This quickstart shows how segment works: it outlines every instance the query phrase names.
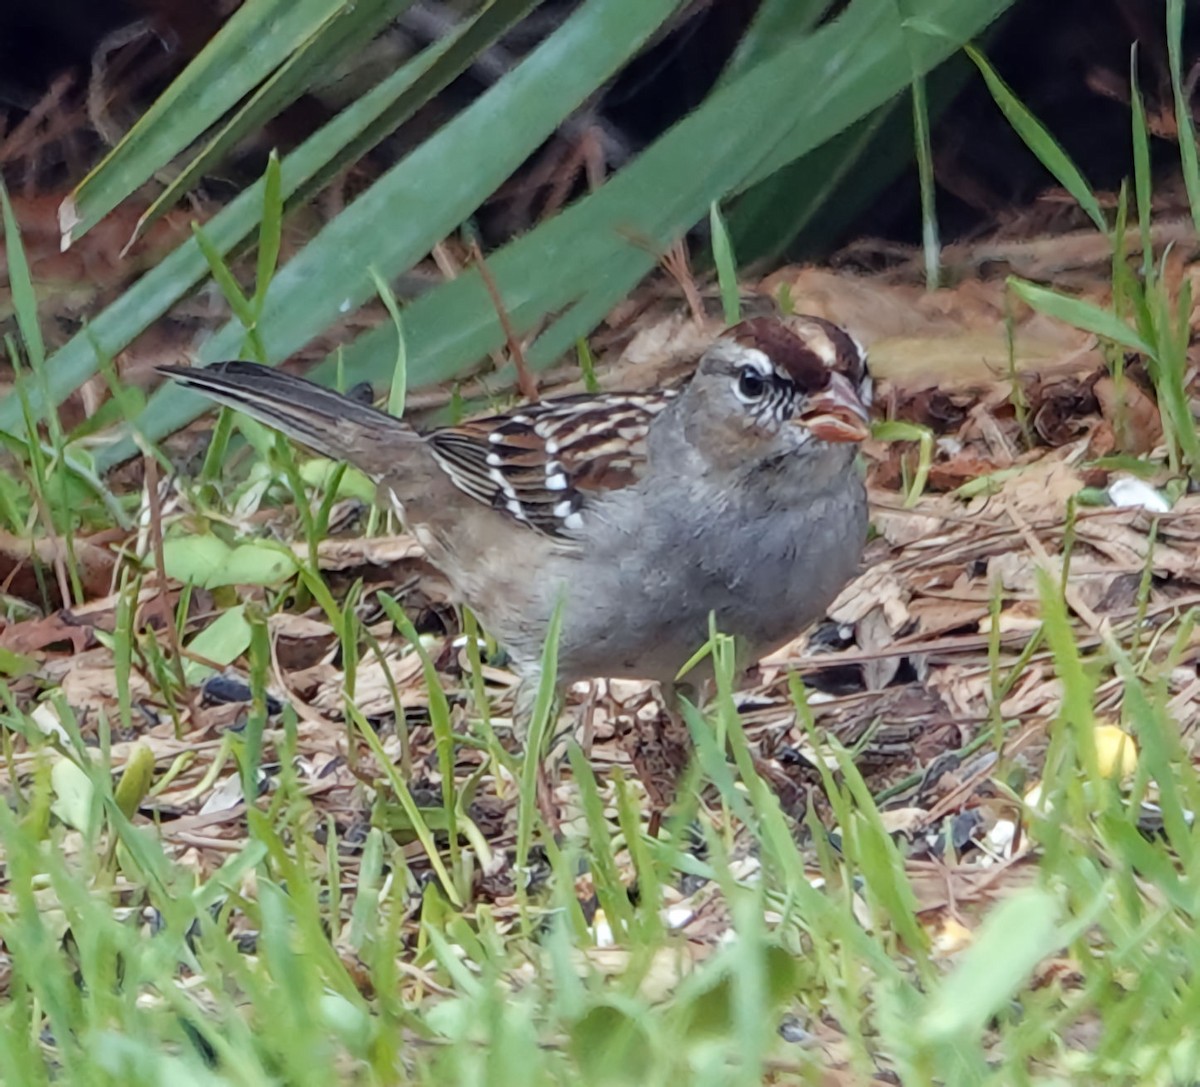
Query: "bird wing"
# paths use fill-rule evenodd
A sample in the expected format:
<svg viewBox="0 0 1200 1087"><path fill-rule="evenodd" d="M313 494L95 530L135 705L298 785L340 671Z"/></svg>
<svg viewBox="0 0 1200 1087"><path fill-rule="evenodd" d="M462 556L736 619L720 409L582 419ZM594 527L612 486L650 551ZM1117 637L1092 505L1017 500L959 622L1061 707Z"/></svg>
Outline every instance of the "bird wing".
<svg viewBox="0 0 1200 1087"><path fill-rule="evenodd" d="M454 484L465 493L548 535L565 536L580 528L589 495L630 486L640 478L647 459L647 438L652 421L677 394L674 389L650 393L619 393L565 397L530 405L509 414L478 418L428 434L430 450Z"/></svg>

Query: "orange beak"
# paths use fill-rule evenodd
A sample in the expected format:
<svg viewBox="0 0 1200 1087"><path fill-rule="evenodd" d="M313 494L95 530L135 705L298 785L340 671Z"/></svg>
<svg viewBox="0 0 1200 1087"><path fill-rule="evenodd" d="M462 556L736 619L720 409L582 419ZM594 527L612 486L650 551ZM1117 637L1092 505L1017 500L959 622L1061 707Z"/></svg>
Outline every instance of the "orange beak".
<svg viewBox="0 0 1200 1087"><path fill-rule="evenodd" d="M849 380L842 374L834 373L827 388L809 397L802 411L795 420L795 424L803 426L818 439L831 443L850 442L860 442L869 436L869 416L866 408Z"/></svg>

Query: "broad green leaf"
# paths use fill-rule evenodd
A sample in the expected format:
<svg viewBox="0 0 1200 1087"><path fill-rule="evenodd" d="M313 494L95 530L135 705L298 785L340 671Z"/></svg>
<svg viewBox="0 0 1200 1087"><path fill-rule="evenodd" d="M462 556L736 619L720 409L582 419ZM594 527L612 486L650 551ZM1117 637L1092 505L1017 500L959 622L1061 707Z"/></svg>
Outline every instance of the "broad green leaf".
<svg viewBox="0 0 1200 1087"><path fill-rule="evenodd" d="M855 0L842 17L805 39L788 44L744 76L719 89L600 190L490 257L489 266L517 331L530 330L549 313L561 314L529 351L530 362L543 367L574 346L655 263L656 254L703 217L712 200L759 179L765 164L781 165L814 149L905 87L913 69L928 70L1007 8L1011 0L927 0L915 6L946 31L946 37L928 35L906 44L895 6L884 0ZM417 254L402 244L408 219L439 207L463 185L464 166L447 161L452 137L473 132L472 159L484 158L510 115L481 110L487 95L377 184L279 273L272 290L273 307L261 324L272 356L292 353L369 289L368 263L384 274L402 271ZM470 272L414 301L405 312L410 388L448 377L504 341L492 303L478 275ZM539 77L527 65L574 55L605 26L623 6L612 1L600 7L588 3L512 76ZM345 352L345 371L351 380L385 380L393 353L391 326L364 333ZM180 390L162 390L141 421L148 435L158 436L188 422L203 408ZM238 332L227 328L205 346L205 358L218 358L233 347ZM331 381L336 361L329 359L313 375ZM534 97L554 94L552 84L528 87ZM392 230L379 232L377 221L390 215ZM446 184L443 200L425 192ZM398 199L405 201L405 214L396 221Z"/></svg>
<svg viewBox="0 0 1200 1087"><path fill-rule="evenodd" d="M851 125L811 154L773 171L740 197L727 215L732 236L742 263L777 261L783 257L802 261L827 252L842 239L846 231L912 160L914 136L911 111L898 96ZM951 103L974 68L958 54L927 75L927 93L931 121L935 121ZM910 33L916 28L907 20Z"/></svg>
<svg viewBox="0 0 1200 1087"><path fill-rule="evenodd" d="M840 19L801 41L791 43L745 76L717 92L593 196L503 250L488 261L518 328L550 312L564 312L528 353L533 365L547 366L599 321L654 263L653 246L665 247L702 217L712 199L739 190L825 142L907 85L910 70L894 5L874 0L857 0ZM407 315L413 386L430 379L417 359L436 356L444 373L452 361L461 366L497 343L471 277L462 277L411 305ZM953 51L953 41L971 37L1008 6L1008 0L956 4L949 0L926 0L922 8L937 16L949 36L924 39L915 45L917 65L925 70ZM369 368L370 332L346 352L348 366ZM544 253L559 255L548 273ZM470 328L466 320L479 312L479 323ZM723 154L714 160L713 146L721 146Z"/></svg>
<svg viewBox="0 0 1200 1087"><path fill-rule="evenodd" d="M585 295L535 344L528 357L536 365L547 365L601 318L652 264L645 256L645 239L665 245L695 223L714 196L741 190L789 162L812 151L906 86L911 72L895 5L881 0L858 0L835 22L786 47L739 80L718 91L592 199L595 219L574 243L575 248L608 241L606 255L588 253L587 267L609 266L609 276L590 278ZM956 4L949 0L927 0L918 6L947 30L945 36L924 38L912 45L916 68L924 72L953 52L954 44L981 30L1009 5L1009 0ZM719 161L701 153L704 143L725 149ZM409 319L410 345L420 332L414 311ZM641 248L619 243L631 235L644 240ZM549 242L535 233L516 245ZM498 257L490 265L497 274L506 267ZM557 296L544 309L557 309L564 304ZM540 229L547 234L561 225L557 220ZM672 193L669 203L657 194ZM612 201L601 210L601 200Z"/></svg>
<svg viewBox="0 0 1200 1087"><path fill-rule="evenodd" d="M679 0L588 0L520 65L390 171L322 231L302 252L276 273L257 329L272 360L284 358L375 294L369 267L388 277L408 269L467 218L583 100L616 71L683 1ZM174 430L182 417L195 417L204 401L175 387L159 391L138 423L150 437ZM202 363L231 357L241 344L241 327L232 322L207 341L198 355ZM500 334L493 307L483 292L492 327ZM216 239L210 223L205 234ZM389 348L389 367L396 354Z"/></svg>
<svg viewBox="0 0 1200 1087"><path fill-rule="evenodd" d="M833 4L830 0L762 0L753 21L743 36L721 76L722 82L738 77L772 54L789 39L812 30Z"/></svg>
<svg viewBox="0 0 1200 1087"><path fill-rule="evenodd" d="M896 172L870 168L868 160L892 148L897 170L911 159L912 139L907 114L899 114L894 103L888 103L850 126L812 153L779 169L740 196L726 215L737 251L745 263L777 260L803 231L808 245L820 248L823 242L836 234L829 216L840 225L862 210L863 200L852 195L862 190L864 163L871 178L868 191L872 194ZM815 226L818 236L810 241L808 229Z"/></svg>
<svg viewBox="0 0 1200 1087"><path fill-rule="evenodd" d="M742 188L820 144L903 88L910 74L896 7L881 0L855 0L841 18L802 40L793 41L720 90L597 193L498 253L491 262L507 307L525 330L554 310L562 314L532 350L534 362L542 365L573 344L653 265L655 248L664 246L700 219L713 199ZM391 172L333 223L275 279L263 319L264 339L273 358L289 354L365 296L368 264L389 276L410 267L450 215L425 232L413 227L407 206L424 211L441 182L457 198L472 171L454 153L490 163L491 136L507 136L513 101L550 93L536 65L592 56L619 31L629 32L629 18L615 25L609 18L627 5L592 1L497 87ZM502 338L490 301L476 275L469 274L415 302L405 314L413 386L441 377L471 363ZM946 33L924 37L914 45L916 68L926 71L1007 7L1007 0L954 4L947 0L925 0L917 14ZM142 418L150 436L172 429L199 409L176 392L159 396ZM367 334L352 347L346 372L354 378L378 376L377 339ZM55 369L55 394L94 362L75 355L76 371ZM206 357L221 357L239 334L225 328L206 348ZM106 464L124 455L127 447L106 451ZM403 195L407 212L397 220L396 203ZM352 296L328 288L349 282ZM607 56L615 66L624 58L616 50ZM284 190L293 190L285 162ZM384 218L396 229L377 229ZM726 150L714 160L714 145ZM0 405L1 425L9 407Z"/></svg>
<svg viewBox="0 0 1200 1087"><path fill-rule="evenodd" d="M356 161L415 113L417 108L431 99L459 74L467 70L477 57L543 1L541 0L492 0L474 19L462 25L458 32L432 45L413 63L422 66L414 74L411 85L400 94L320 169L293 197L294 204L305 201L339 173L347 165Z"/></svg>
<svg viewBox="0 0 1200 1087"><path fill-rule="evenodd" d="M348 147L360 151L376 142L466 68L477 50L482 49L539 0L496 0L457 37L428 49L341 113L286 158L281 165L281 192L294 200L299 191L312 192L321 180L335 174ZM35 388L28 393L35 411L46 412L48 402L56 405L96 371L102 355L113 356L136 338L207 274L209 267L194 238L181 244L52 356L46 398ZM206 236L223 256L254 230L264 206L263 184L260 180L205 224ZM23 433L24 421L14 397L0 400L0 433Z"/></svg>
<svg viewBox="0 0 1200 1087"><path fill-rule="evenodd" d="M354 10L352 0L247 0L227 21L193 61L138 121L105 159L82 182L59 210L65 246L78 239L103 217L214 124L331 19Z"/></svg>
<svg viewBox="0 0 1200 1087"><path fill-rule="evenodd" d="M204 174L214 169L244 136L258 129L304 93L318 76L329 71L338 63L364 46L414 0L359 0L344 9L333 13L272 73L202 147L138 220L134 237L178 202ZM187 125L196 108L189 99L178 99L173 114L159 118L160 127Z"/></svg>

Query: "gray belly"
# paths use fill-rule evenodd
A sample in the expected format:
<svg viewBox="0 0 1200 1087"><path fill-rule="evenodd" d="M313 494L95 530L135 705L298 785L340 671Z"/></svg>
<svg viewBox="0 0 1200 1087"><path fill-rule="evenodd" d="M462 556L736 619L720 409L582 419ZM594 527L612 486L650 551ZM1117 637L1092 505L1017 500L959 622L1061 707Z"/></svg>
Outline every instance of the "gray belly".
<svg viewBox="0 0 1200 1087"><path fill-rule="evenodd" d="M689 509L694 516L672 519L636 535L614 531L595 540L589 556L556 579L566 592L559 669L566 682L594 675L670 680L708 637L710 611L720 632L737 637L748 663L789 641L819 616L858 568L867 528L866 496L856 473L830 492L813 497L800 508Z"/></svg>

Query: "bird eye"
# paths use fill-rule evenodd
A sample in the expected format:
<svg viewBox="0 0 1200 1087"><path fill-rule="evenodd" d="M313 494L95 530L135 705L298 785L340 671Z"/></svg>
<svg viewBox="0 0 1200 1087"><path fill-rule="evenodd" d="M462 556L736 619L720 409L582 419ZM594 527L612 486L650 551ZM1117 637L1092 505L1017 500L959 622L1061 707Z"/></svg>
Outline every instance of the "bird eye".
<svg viewBox="0 0 1200 1087"><path fill-rule="evenodd" d="M755 402L763 398L767 390L767 384L766 379L760 371L750 366L745 366L740 371L736 386L736 391L739 398L745 402Z"/></svg>

